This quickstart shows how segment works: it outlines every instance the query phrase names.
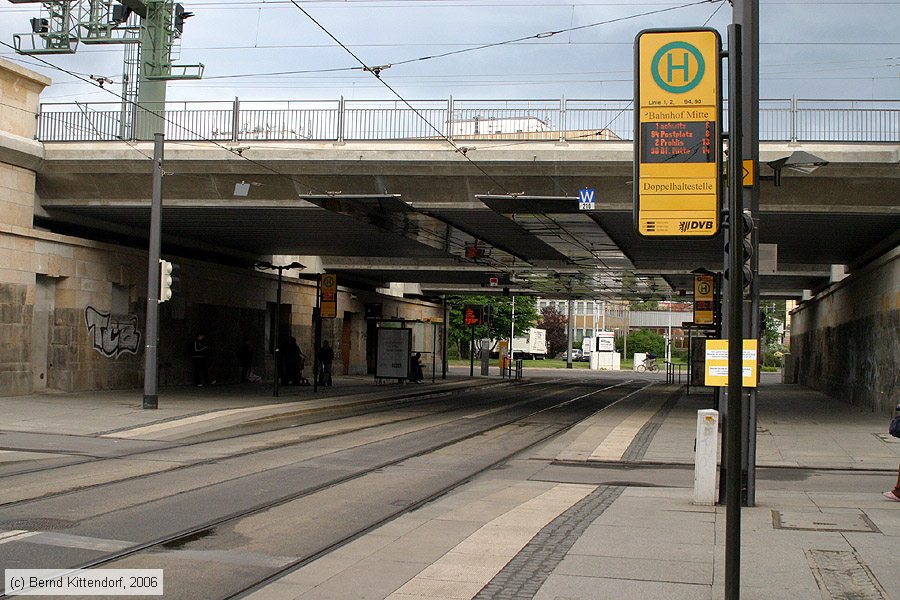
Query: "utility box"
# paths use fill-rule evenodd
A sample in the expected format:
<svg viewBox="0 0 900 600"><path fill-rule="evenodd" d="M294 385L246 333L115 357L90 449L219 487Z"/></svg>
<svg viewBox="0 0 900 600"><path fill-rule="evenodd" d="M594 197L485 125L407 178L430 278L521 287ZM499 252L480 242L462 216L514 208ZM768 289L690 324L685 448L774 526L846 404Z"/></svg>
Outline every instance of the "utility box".
<svg viewBox="0 0 900 600"><path fill-rule="evenodd" d="M718 411L712 409L698 410L695 446L695 468L693 504L710 506L715 504L717 488L716 483L718 448L718 428L719 416Z"/></svg>
<svg viewBox="0 0 900 600"><path fill-rule="evenodd" d="M491 342L489 339L481 339L481 375L485 376L489 375L490 354Z"/></svg>

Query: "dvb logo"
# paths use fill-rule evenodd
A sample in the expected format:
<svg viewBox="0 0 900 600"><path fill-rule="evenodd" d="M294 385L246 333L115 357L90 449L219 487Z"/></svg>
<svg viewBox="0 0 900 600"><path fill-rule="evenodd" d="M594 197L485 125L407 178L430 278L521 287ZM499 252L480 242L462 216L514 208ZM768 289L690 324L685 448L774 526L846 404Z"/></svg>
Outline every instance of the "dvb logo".
<svg viewBox="0 0 900 600"><path fill-rule="evenodd" d="M714 224L712 220L704 220L702 221L681 221L679 224L679 230L683 232L701 230L713 230Z"/></svg>

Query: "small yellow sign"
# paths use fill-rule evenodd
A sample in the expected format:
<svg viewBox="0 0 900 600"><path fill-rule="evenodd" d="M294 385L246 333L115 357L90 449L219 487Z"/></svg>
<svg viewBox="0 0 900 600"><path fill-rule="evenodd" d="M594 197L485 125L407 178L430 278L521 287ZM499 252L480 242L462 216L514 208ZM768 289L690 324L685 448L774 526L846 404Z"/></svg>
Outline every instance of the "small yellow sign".
<svg viewBox="0 0 900 600"><path fill-rule="evenodd" d="M693 323L700 325L713 325L715 322L715 279L714 275L708 274L696 274L694 277L694 284Z"/></svg>
<svg viewBox="0 0 900 600"><path fill-rule="evenodd" d="M705 380L704 385L718 387L728 387L728 340L717 340L707 339L705 350ZM742 387L757 387L758 371L758 339L744 339L743 344L742 369Z"/></svg>
<svg viewBox="0 0 900 600"><path fill-rule="evenodd" d="M720 58L721 41L717 31L710 29L687 29L683 30L650 30L642 32L636 37L635 72L637 100L634 145L635 185L635 224L639 234L646 237L713 237L719 230L720 151L719 113L721 101L720 78Z"/></svg>
<svg viewBox="0 0 900 600"><path fill-rule="evenodd" d="M509 345L509 340L500 340L498 343L498 349L499 367L501 371L506 369L508 365L509 357L508 353Z"/></svg>
<svg viewBox="0 0 900 600"><path fill-rule="evenodd" d="M754 161L751 159L744 159L743 162L743 187L753 187L754 183Z"/></svg>
<svg viewBox="0 0 900 600"><path fill-rule="evenodd" d="M325 318L335 318L337 314L336 308L337 302L337 283L335 274L321 274L320 299L320 317Z"/></svg>

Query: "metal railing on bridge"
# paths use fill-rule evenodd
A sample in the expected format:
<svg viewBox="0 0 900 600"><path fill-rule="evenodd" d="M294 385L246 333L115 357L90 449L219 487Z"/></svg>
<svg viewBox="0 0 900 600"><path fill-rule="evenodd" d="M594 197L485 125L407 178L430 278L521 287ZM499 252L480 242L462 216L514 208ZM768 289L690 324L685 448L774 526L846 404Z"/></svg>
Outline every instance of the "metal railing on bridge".
<svg viewBox="0 0 900 600"><path fill-rule="evenodd" d="M545 100L412 100L409 106L399 101L340 100L329 101L279 101L169 102L162 106L146 106L164 125L167 140L238 142L266 140L289 141L426 140L447 137L457 140L549 141L630 140L633 135L633 110L631 100L593 100L579 99ZM760 137L761 141L840 142L900 142L900 100L852 100L768 99L760 101ZM44 142L137 140L135 122L148 117L134 106L117 103L43 103L38 116L37 139Z"/></svg>

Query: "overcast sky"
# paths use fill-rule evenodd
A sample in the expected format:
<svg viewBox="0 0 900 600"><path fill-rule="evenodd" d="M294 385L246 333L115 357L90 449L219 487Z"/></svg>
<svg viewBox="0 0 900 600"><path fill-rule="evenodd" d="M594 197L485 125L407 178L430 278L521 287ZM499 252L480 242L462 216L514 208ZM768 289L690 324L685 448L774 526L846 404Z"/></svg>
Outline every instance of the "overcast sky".
<svg viewBox="0 0 900 600"><path fill-rule="evenodd" d="M631 99L634 36L645 28L711 26L724 32L732 16L729 2L672 2L664 0L323 0L298 3L369 66L395 64L381 73L382 78L407 99L503 99L516 98ZM359 63L288 0L185 0L184 6L196 14L186 22L178 64L205 64L204 80L169 83L168 100L295 99L381 99L394 97L372 74L356 70L270 76L249 76L253 74L359 67ZM900 1L770 0L761 2L761 98L900 99ZM75 55L45 55L41 58L70 71L121 80L123 53L122 46L80 46ZM111 94L1 47L0 54L52 77L54 85L44 93L43 101L116 101ZM41 4L0 3L0 41L11 45L14 33L30 31L29 18L40 15ZM546 37L397 65L402 61L607 21L615 21Z"/></svg>

